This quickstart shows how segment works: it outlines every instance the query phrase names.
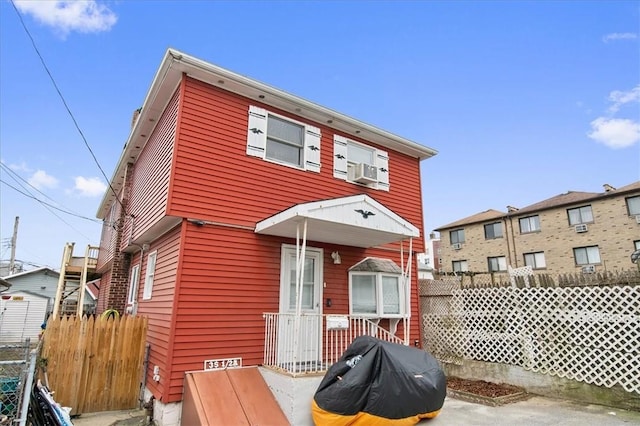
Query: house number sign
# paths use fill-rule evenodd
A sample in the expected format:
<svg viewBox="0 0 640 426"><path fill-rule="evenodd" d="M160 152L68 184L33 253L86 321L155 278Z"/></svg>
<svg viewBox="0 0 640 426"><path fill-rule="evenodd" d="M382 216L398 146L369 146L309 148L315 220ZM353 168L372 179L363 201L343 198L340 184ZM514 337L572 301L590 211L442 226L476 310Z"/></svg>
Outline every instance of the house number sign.
<svg viewBox="0 0 640 426"><path fill-rule="evenodd" d="M209 360L204 360L204 370L217 370L229 368L233 368L242 367L242 360L241 356L236 358L219 359Z"/></svg>

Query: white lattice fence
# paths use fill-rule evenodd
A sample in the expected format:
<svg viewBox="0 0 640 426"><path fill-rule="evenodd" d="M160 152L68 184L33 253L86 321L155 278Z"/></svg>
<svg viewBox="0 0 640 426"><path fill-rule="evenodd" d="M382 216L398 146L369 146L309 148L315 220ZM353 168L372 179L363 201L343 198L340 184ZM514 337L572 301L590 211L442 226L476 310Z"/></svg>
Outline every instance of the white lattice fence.
<svg viewBox="0 0 640 426"><path fill-rule="evenodd" d="M518 365L530 370L608 387L618 384L628 391L640 393L640 286L614 286L608 287L523 288L509 288L451 289L448 297L442 289L432 289L423 293L430 301L425 308L423 318L427 350L443 361L454 361L462 358Z"/></svg>

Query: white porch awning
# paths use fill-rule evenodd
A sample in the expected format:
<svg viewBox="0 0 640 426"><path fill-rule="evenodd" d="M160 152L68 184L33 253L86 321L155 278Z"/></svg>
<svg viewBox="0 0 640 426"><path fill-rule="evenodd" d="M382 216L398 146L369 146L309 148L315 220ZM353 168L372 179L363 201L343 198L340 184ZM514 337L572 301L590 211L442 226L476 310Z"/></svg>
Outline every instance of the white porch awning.
<svg viewBox="0 0 640 426"><path fill-rule="evenodd" d="M258 222L255 229L255 233L292 238L296 238L297 225L307 219L307 240L343 245L367 248L421 236L418 228L366 194L358 195L299 204Z"/></svg>

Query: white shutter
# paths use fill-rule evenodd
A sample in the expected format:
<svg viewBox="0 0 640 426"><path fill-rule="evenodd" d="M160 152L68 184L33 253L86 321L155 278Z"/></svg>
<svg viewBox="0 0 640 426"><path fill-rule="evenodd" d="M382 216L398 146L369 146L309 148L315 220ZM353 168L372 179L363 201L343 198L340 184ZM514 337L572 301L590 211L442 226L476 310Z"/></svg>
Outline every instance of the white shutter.
<svg viewBox="0 0 640 426"><path fill-rule="evenodd" d="M266 142L267 136L267 113L265 109L253 106L249 106L249 111L247 141L247 155L263 158L265 157Z"/></svg>
<svg viewBox="0 0 640 426"><path fill-rule="evenodd" d="M305 163L305 169L314 172L320 172L321 162L321 133L319 128L307 125L305 128L304 153Z"/></svg>
<svg viewBox="0 0 640 426"><path fill-rule="evenodd" d="M333 176L340 179L347 180L347 139L338 135L334 135L333 170Z"/></svg>
<svg viewBox="0 0 640 426"><path fill-rule="evenodd" d="M388 168L389 166L389 162L388 153L384 151L380 150L376 150L376 162L378 177L377 189L388 191L390 186L389 181L389 172Z"/></svg>

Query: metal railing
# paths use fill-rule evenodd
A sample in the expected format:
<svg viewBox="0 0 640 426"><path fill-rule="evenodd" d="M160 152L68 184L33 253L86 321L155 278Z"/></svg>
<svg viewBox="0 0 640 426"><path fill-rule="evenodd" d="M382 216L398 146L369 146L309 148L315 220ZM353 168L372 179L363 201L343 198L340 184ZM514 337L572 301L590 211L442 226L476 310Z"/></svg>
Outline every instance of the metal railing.
<svg viewBox="0 0 640 426"><path fill-rule="evenodd" d="M345 315L335 315L303 314L298 316L294 313L264 313L265 325L265 344L263 365L268 367L287 372L292 375L313 374L324 373L331 365L337 361L348 346L357 337L364 335L369 335L385 341L401 344L407 344L403 340L377 324L376 320L360 317Z"/></svg>

